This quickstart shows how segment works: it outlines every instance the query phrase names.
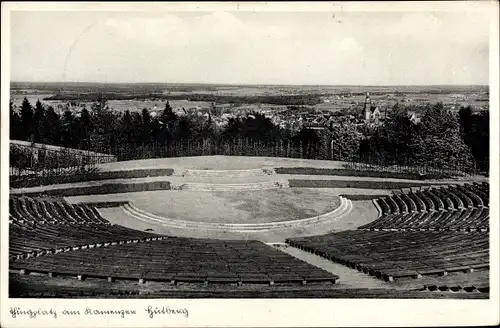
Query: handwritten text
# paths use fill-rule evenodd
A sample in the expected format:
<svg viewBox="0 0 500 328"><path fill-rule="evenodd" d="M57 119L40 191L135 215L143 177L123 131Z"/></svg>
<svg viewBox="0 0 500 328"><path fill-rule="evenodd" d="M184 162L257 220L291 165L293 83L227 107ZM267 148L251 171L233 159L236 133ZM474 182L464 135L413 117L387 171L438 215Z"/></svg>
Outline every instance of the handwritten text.
<svg viewBox="0 0 500 328"><path fill-rule="evenodd" d="M148 306L145 310L150 318L151 318L152 320L155 315L182 315L187 318L189 317L189 311L185 308L179 309L175 309L171 308L168 306L156 307Z"/></svg>

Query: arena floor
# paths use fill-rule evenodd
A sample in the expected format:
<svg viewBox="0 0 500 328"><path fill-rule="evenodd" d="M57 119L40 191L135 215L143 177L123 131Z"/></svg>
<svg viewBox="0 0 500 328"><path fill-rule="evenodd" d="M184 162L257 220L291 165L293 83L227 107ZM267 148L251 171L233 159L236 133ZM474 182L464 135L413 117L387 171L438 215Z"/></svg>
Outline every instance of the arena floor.
<svg viewBox="0 0 500 328"><path fill-rule="evenodd" d="M288 189L279 189L240 191L178 191L174 190L138 192L117 194L81 196L66 198L70 203L86 202L129 201L142 210L152 214L168 218L200 222L223 223L261 223L304 219L333 211L340 205L340 201L334 190L328 189L292 188Z"/></svg>
<svg viewBox="0 0 500 328"><path fill-rule="evenodd" d="M335 188L284 188L278 189L219 191L165 190L64 197L69 203L127 201L140 210L166 219L199 222L229 224L257 224L305 219L331 212L340 206L340 195L379 195L390 194L390 190L382 189ZM314 180L326 179L380 181L380 178L309 175L289 175L283 174L269 175L243 171L261 168L294 167L342 168L345 163L341 162L314 160L258 157L216 156L202 156L198 157L166 158L100 164L100 171L120 171L169 168L179 172L190 169L195 170L207 170L207 174L196 176L155 176L132 179L118 179L77 183L72 186L128 182L169 181L173 184L190 183L219 184L241 184L298 178ZM240 233L232 231L212 231L201 229L186 229L169 226L152 221L144 221L130 216L121 208L100 208L101 214L112 223L135 229L153 231L168 235L198 238L231 239L256 239L268 242L281 242L290 237L314 235L319 235L334 231L353 229L376 219L379 213L371 201L354 201L349 213L337 219L322 223L279 230ZM47 186L41 188L57 188L63 185ZM398 181L403 179L390 179Z"/></svg>
<svg viewBox="0 0 500 328"><path fill-rule="evenodd" d="M286 238L305 236L319 235L351 229L355 229L360 226L369 223L377 218L378 212L372 201L353 201L353 208L348 214L340 218L319 224L315 224L287 229L253 232L244 232L220 231L200 229L189 229L168 227L152 222L146 222L138 220L128 215L120 208L103 208L99 209L100 214L112 223L138 230L149 231L165 235L194 238L205 238L227 240L253 239L271 243L276 242L284 242Z"/></svg>
<svg viewBox="0 0 500 328"><path fill-rule="evenodd" d="M177 168L207 170L236 170L251 169L271 167L307 167L330 168L342 168L345 162L321 160L298 159L288 158L256 157L236 156L203 156L183 157L161 158L108 163L99 165L100 171L111 171L156 168Z"/></svg>

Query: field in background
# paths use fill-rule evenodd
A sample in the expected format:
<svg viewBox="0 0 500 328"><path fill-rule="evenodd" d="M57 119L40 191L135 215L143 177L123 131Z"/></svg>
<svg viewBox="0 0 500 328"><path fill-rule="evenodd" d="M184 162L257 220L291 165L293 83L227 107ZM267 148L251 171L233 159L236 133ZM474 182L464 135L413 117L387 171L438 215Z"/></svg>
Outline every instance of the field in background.
<svg viewBox="0 0 500 328"><path fill-rule="evenodd" d="M128 110L135 111L145 108L152 109L157 108L162 110L167 98L174 109L189 108L196 108L200 109L209 108L213 101L218 105L229 104L222 99L218 101L218 97L234 97L233 110L281 110L286 108L286 104L268 104L262 101L246 97L276 97L309 96L317 102L308 106L317 110L334 111L351 108L363 103L367 91L378 105L390 108L397 102L416 105L429 102L433 103L439 101L451 106L470 105L476 109L488 106L489 99L488 92L488 86L290 86L268 85L249 85L245 86L229 85L152 83L148 84L106 84L84 83L26 83L12 82L11 87L11 101L19 107L25 96L33 104L38 100L56 107L62 107L73 99L77 99L80 104L90 105L90 101L83 101L86 97L100 93L105 94L110 108L120 111ZM187 99L194 96L213 96L213 100L203 101L188 101ZM43 100L56 95L63 100ZM136 97L140 99L122 99Z"/></svg>

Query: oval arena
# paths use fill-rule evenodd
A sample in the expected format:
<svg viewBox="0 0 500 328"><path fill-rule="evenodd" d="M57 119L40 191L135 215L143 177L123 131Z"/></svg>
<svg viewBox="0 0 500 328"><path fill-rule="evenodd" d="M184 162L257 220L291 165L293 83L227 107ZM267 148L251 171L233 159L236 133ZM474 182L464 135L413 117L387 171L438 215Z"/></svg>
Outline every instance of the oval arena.
<svg viewBox="0 0 500 328"><path fill-rule="evenodd" d="M11 188L9 202L9 260L11 297L166 297L177 298L320 297L489 298L489 183L478 179L435 180L396 173L358 172L343 168L340 162L313 160L227 156L201 156L196 157L168 158L99 164L99 172L87 181L70 181L42 186Z"/></svg>

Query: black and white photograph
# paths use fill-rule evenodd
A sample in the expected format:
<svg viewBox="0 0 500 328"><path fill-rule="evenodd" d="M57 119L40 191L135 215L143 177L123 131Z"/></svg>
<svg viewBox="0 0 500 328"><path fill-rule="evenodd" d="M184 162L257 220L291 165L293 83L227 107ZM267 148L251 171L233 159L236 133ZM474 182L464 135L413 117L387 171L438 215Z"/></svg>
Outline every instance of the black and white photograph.
<svg viewBox="0 0 500 328"><path fill-rule="evenodd" d="M129 311L117 305L124 299L150 302L158 300L266 299L340 300L409 299L455 300L459 306L468 300L498 301L498 244L492 248L491 237L498 241L498 176L497 126L498 110L498 57L491 32L498 23L498 2L424 5L398 3L383 10L374 3L326 3L311 7L260 3L244 4L165 3L124 6L122 10L105 7L38 5L18 9L2 4L2 21L8 10L8 25L2 24L2 69L6 46L8 75L2 74L2 255L2 291L10 301L32 301L33 307L12 306L6 309L11 324L17 316L45 320L69 314L51 312L50 301L86 300L82 321L109 314L124 318L135 310L146 318L166 316L187 319L196 314L186 305L156 306ZM107 306L92 306L96 300L108 300Z"/></svg>

